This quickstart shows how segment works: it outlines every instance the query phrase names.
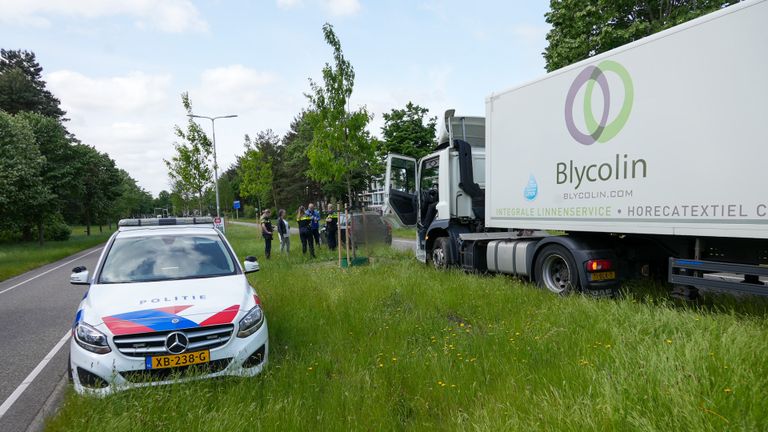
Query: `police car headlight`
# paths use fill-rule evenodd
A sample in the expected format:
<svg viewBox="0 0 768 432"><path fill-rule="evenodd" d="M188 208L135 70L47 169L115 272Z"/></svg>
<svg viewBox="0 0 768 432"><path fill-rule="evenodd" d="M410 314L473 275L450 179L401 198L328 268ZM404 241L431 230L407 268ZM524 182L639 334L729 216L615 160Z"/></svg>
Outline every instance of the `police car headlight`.
<svg viewBox="0 0 768 432"><path fill-rule="evenodd" d="M260 328L264 320L263 312L260 306L256 304L239 322L239 330L236 337L243 338L250 336Z"/></svg>
<svg viewBox="0 0 768 432"><path fill-rule="evenodd" d="M89 351L99 354L105 354L110 352L111 350L107 342L107 336L90 325L83 322L79 322L74 331L74 339L79 346Z"/></svg>

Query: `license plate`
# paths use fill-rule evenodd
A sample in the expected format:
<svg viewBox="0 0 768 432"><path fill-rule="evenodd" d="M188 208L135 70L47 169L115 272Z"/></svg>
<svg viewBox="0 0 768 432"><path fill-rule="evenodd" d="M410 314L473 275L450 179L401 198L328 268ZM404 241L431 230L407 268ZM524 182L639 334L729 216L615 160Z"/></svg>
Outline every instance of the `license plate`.
<svg viewBox="0 0 768 432"><path fill-rule="evenodd" d="M203 351L199 351L174 355L170 355L146 357L145 363L146 369L159 369L186 366L211 362L210 361L209 349Z"/></svg>
<svg viewBox="0 0 768 432"><path fill-rule="evenodd" d="M602 272L590 273L588 278L592 281L600 281L611 280L616 279L616 275L614 271L609 271L605 272Z"/></svg>

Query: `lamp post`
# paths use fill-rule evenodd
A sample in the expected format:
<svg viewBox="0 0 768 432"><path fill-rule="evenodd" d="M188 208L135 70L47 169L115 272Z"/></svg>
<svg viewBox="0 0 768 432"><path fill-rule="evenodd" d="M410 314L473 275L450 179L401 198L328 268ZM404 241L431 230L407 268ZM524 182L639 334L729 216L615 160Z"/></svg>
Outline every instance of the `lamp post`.
<svg viewBox="0 0 768 432"><path fill-rule="evenodd" d="M216 148L215 127L215 120L219 119L228 118L234 118L238 115L228 115L212 117L198 115L192 114L188 114L188 117L193 118L201 118L210 120L212 124L212 141L213 145L214 167L215 195L216 193L216 216L220 218L220 204L218 182L218 176L217 169L218 171L217 156Z"/></svg>

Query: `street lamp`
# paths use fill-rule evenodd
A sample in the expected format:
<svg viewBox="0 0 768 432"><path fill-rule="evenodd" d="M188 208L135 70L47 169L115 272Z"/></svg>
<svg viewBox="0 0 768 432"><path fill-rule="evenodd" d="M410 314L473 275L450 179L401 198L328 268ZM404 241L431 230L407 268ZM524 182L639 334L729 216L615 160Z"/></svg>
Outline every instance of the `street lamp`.
<svg viewBox="0 0 768 432"><path fill-rule="evenodd" d="M212 117L190 114L188 114L188 117L193 118L201 118L210 120L212 124L212 135L214 163L214 179L215 183L216 203L216 216L220 218L220 204L219 195L218 180L218 176L217 169L218 171L217 158L216 148L215 127L215 120L219 119L228 118L234 118L238 115L229 115Z"/></svg>

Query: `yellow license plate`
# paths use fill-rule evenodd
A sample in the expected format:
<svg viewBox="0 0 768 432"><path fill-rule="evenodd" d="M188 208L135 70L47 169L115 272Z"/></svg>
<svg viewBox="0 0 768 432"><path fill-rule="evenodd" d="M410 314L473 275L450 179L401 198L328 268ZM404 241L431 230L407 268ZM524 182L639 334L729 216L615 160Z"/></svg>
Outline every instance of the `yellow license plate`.
<svg viewBox="0 0 768 432"><path fill-rule="evenodd" d="M203 351L199 351L174 355L166 355L162 356L146 357L146 369L158 369L185 366L210 362L210 354L208 349Z"/></svg>
<svg viewBox="0 0 768 432"><path fill-rule="evenodd" d="M600 281L611 280L616 279L616 273L613 271L609 271L605 272L602 272L590 273L588 278L592 281Z"/></svg>

